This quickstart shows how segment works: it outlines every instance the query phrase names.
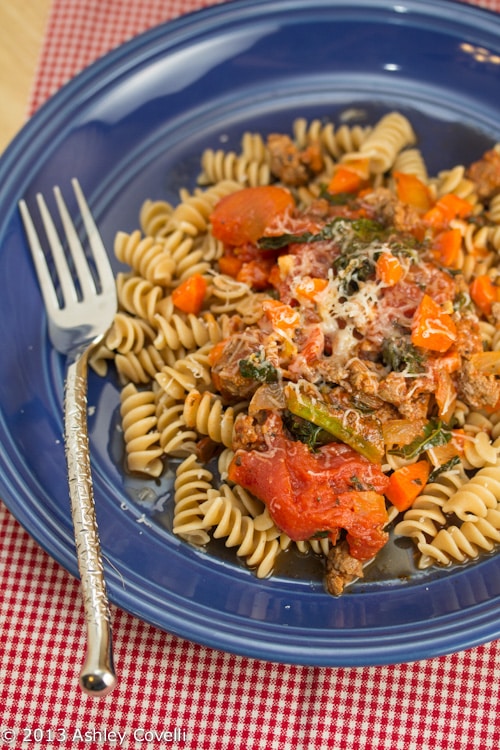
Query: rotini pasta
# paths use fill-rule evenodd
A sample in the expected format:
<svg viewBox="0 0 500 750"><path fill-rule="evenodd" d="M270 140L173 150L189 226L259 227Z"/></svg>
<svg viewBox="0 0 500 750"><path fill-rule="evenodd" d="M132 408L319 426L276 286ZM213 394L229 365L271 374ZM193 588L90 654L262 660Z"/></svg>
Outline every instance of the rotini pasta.
<svg viewBox="0 0 500 750"><path fill-rule="evenodd" d="M204 515L200 507L207 499L208 493L212 488L213 474L198 462L195 456L192 452L182 462L177 468L174 486L174 509L173 532L187 541L198 546L206 544L210 538L204 522Z"/></svg>
<svg viewBox="0 0 500 750"><path fill-rule="evenodd" d="M157 430L157 422L154 392L145 390L139 392L135 384L131 383L124 387L121 393L121 405L120 409L127 455L127 465L130 471L139 472L153 476L159 476L163 468L163 463L161 459L163 452L159 444L160 435Z"/></svg>
<svg viewBox="0 0 500 750"><path fill-rule="evenodd" d="M208 391L201 393L195 389L191 389L185 399L183 410L183 416L186 424L190 427L195 428L198 434L208 436L215 442L223 445L231 450L234 421L234 409L230 406L224 407L221 399Z"/></svg>
<svg viewBox="0 0 500 750"><path fill-rule="evenodd" d="M163 199L143 201L137 230L116 232L115 255L128 268L116 276L119 310L103 344L94 353L90 364L103 376L113 362L121 387L121 415L128 470L157 478L172 461L175 467L173 533L195 546L205 546L218 537L260 577L271 575L279 555L290 549L317 556L325 563L326 589L336 594L357 577L387 541L389 528L414 542L417 567L462 563L497 549L500 537L500 154L498 144L469 165L458 164L431 176L413 126L403 113L390 111L373 124L353 123L354 114L338 120L299 117L292 121L289 134L243 132L239 149L208 148L203 152L195 187L180 187L176 205Z"/></svg>
<svg viewBox="0 0 500 750"><path fill-rule="evenodd" d="M405 147L413 145L416 139L414 132L408 120L398 112L393 112L384 116L377 124L365 139L360 143L358 150L360 155L370 158L370 167L374 174L384 173L392 167L398 155Z"/></svg>
<svg viewBox="0 0 500 750"><path fill-rule="evenodd" d="M142 319L124 312L117 312L114 318L112 326L105 338L105 345L110 350L125 354L132 351L136 353L141 351L149 342L150 344L155 336L155 331L146 321Z"/></svg>
<svg viewBox="0 0 500 750"><path fill-rule="evenodd" d="M165 201L157 201L145 200L142 205L139 216L139 223L144 234L153 238L160 237L164 234L169 221L170 217L173 212L173 206L169 203Z"/></svg>
<svg viewBox="0 0 500 750"><path fill-rule="evenodd" d="M118 232L115 238L114 250L117 259L128 265L141 276L153 284L158 284L162 286L169 286L175 269L175 261L165 253L161 242L150 236L142 237L140 231L136 231L129 235L123 232Z"/></svg>
<svg viewBox="0 0 500 750"><path fill-rule="evenodd" d="M247 565L255 569L257 577L262 578L266 577L271 573L280 548L277 537L280 533L276 530L257 531L251 516L245 513L245 509L234 493L227 485L223 485L219 491L213 489L208 491L206 500L201 507L206 525L211 528L214 538L226 538L226 547L236 547L236 556L244 557Z"/></svg>

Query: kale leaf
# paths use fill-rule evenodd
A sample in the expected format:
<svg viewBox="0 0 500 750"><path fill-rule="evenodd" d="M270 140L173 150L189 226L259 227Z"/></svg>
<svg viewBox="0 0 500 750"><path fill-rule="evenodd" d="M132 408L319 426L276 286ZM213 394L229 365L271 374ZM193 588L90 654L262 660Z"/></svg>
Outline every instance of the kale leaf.
<svg viewBox="0 0 500 750"><path fill-rule="evenodd" d="M247 359L243 359L239 360L239 370L242 377L255 380L262 383L272 383L277 382L279 378L278 371L272 364L261 356L257 355L258 356L252 356Z"/></svg>
<svg viewBox="0 0 500 750"><path fill-rule="evenodd" d="M276 236L263 237L259 239L257 244L260 248L273 250L283 248L290 244L301 243L311 243L326 240L336 239L350 229L353 234L353 238L367 244L380 237L384 230L382 225L375 221L368 219L354 219L343 217L335 217L332 221L327 223L319 232L315 233L307 231L300 234L287 233Z"/></svg>
<svg viewBox="0 0 500 750"><path fill-rule="evenodd" d="M406 371L410 373L418 373L424 371L422 354L415 348L407 338L401 337L391 337L383 340L381 350L382 363L393 371L398 372Z"/></svg>
<svg viewBox="0 0 500 750"><path fill-rule="evenodd" d="M283 421L287 429L293 437L295 439L307 445L310 449L314 451L320 446L332 441L332 435L328 433L320 427L286 410L283 415Z"/></svg>
<svg viewBox="0 0 500 750"><path fill-rule="evenodd" d="M443 424L441 420L432 420L427 423L423 430L423 434L417 437L407 445L397 449L391 449L388 453L408 459L412 459L416 458L422 453L429 449L447 444L451 440L452 436L450 429Z"/></svg>

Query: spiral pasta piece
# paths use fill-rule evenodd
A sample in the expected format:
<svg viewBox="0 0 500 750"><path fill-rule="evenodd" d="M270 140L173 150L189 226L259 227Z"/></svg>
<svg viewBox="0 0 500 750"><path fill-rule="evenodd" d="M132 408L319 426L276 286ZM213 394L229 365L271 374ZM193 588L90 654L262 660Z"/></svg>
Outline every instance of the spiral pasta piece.
<svg viewBox="0 0 500 750"><path fill-rule="evenodd" d="M139 223L144 234L153 237L161 237L165 232L174 209L173 205L165 201L153 201L148 199L144 201L141 207L139 217Z"/></svg>
<svg viewBox="0 0 500 750"><path fill-rule="evenodd" d="M207 499L207 494L212 488L213 475L208 469L198 462L194 454L189 454L177 468L174 484L174 505L173 532L192 544L201 546L209 543L210 537L207 531L201 506Z"/></svg>
<svg viewBox="0 0 500 750"><path fill-rule="evenodd" d="M130 234L119 231L115 236L114 251L117 259L128 265L137 273L151 283L166 286L170 284L176 265L174 260L164 250L164 245L152 236L141 237L141 231L137 230Z"/></svg>
<svg viewBox="0 0 500 750"><path fill-rule="evenodd" d="M412 505L404 514L402 520L394 527L395 534L414 538L419 543L425 542L427 537L436 537L440 527L447 523L443 507L468 480L462 467L440 473L435 481L428 483Z"/></svg>
<svg viewBox="0 0 500 750"><path fill-rule="evenodd" d="M91 352L89 359L89 366L98 376L105 377L108 372L108 365L110 362L114 362L115 356L114 352L110 349L105 344L101 344Z"/></svg>
<svg viewBox="0 0 500 750"><path fill-rule="evenodd" d="M382 117L370 133L359 146L359 154L370 159L370 169L376 174L384 173L391 168L399 152L406 147L415 144L415 134L411 125L407 118L398 112L392 112Z"/></svg>
<svg viewBox="0 0 500 750"><path fill-rule="evenodd" d="M241 141L241 154L249 161L257 162L258 164L269 163L270 160L266 142L260 133L245 131L242 136Z"/></svg>
<svg viewBox="0 0 500 750"><path fill-rule="evenodd" d="M319 144L323 152L339 161L344 154L358 151L372 129L370 126L365 127L357 125L351 127L345 124L336 129L333 123L315 119L309 121L305 118L296 118L292 125L294 138L298 147L302 149L313 143Z"/></svg>
<svg viewBox="0 0 500 750"><path fill-rule="evenodd" d="M467 482L449 498L443 506L444 513L454 513L460 520L467 521L485 517L489 508L496 508L500 498L500 466L487 466L478 470L474 477Z"/></svg>
<svg viewBox="0 0 500 750"><path fill-rule="evenodd" d="M479 431L475 436L468 440L464 440L464 445L463 464L465 469L476 469L487 466L495 466L498 462L500 458L500 445L495 443L487 432L483 431Z"/></svg>
<svg viewBox="0 0 500 750"><path fill-rule="evenodd" d="M270 184L271 174L268 163L250 159L233 151L207 149L203 152L201 163L203 171L198 179L199 184L212 184L224 180L236 181L242 185L254 186Z"/></svg>
<svg viewBox="0 0 500 750"><path fill-rule="evenodd" d="M196 430L199 434L208 436L215 442L223 445L227 448L232 448L234 420L235 416L233 407L224 408L221 398L208 391L201 393L194 388L187 394L184 404L183 416L186 424Z"/></svg>
<svg viewBox="0 0 500 750"><path fill-rule="evenodd" d="M459 526L453 525L441 530L434 539L427 543L423 543L418 546L423 556L419 566L424 568L437 561L440 565L448 565L454 562L463 562L469 559L474 559L482 552L490 552L500 541L500 512L496 509L489 509L484 518L479 518L475 521L466 521Z"/></svg>
<svg viewBox="0 0 500 750"><path fill-rule="evenodd" d="M136 352L132 350L124 353L117 353L115 357L115 366L122 383L126 383L130 381L137 384L146 384L153 380L165 365L165 359L161 352L152 345L148 345Z"/></svg>
<svg viewBox="0 0 500 750"><path fill-rule="evenodd" d="M159 435L157 427L155 396L151 390L140 391L131 383L124 387L121 393L120 408L127 459L127 466L130 471L144 473L158 478L163 469L162 450L159 444Z"/></svg>
<svg viewBox="0 0 500 750"><path fill-rule="evenodd" d="M119 306L128 313L139 316L148 322L152 322L156 313L158 304L162 299L164 295L164 291L159 285L155 285L138 275L132 274L119 273L116 278L117 294Z"/></svg>
<svg viewBox="0 0 500 750"><path fill-rule="evenodd" d="M224 448L221 452L218 458L217 465L218 474L223 482L228 482L228 472L229 466L234 456L234 451L228 448Z"/></svg>
<svg viewBox="0 0 500 750"><path fill-rule="evenodd" d="M330 541L327 537L319 539L313 539L295 542L295 544L299 552L306 554L310 551L317 555L327 557L331 547Z"/></svg>
<svg viewBox="0 0 500 750"><path fill-rule="evenodd" d="M458 165L449 170L441 171L434 182L436 194L437 198L441 197L446 194L452 193L462 198L468 200L473 206L479 201L474 183L465 176L465 167L462 165Z"/></svg>
<svg viewBox="0 0 500 750"><path fill-rule="evenodd" d="M211 383L211 377L210 368L208 360L208 352L211 348L210 343L208 346L202 347L196 352L192 352L181 359L176 360L173 366L168 365L164 365L161 369L155 376L156 381L164 393L166 393L173 398L180 399L185 399L188 393L201 385L208 387Z"/></svg>
<svg viewBox="0 0 500 750"><path fill-rule="evenodd" d="M407 174L413 174L425 184L428 182L428 176L426 164L421 152L419 148L408 148L401 151L396 157L392 169L393 172L399 172Z"/></svg>
<svg viewBox="0 0 500 750"><path fill-rule="evenodd" d="M272 534L270 539L268 531L256 531L252 516L245 514L245 509L228 486L224 485L220 490L208 490L207 499L201 506L206 526L211 528L211 533L214 538L226 538L226 547L236 547L236 556L245 558L246 565L255 569L256 577L261 578L269 576L273 569L280 547L276 536Z"/></svg>
<svg viewBox="0 0 500 750"><path fill-rule="evenodd" d="M211 373L208 358L208 353L211 348L210 344L194 352L188 354L181 359L176 360L173 366L168 365L164 365L161 369L155 376L156 381L162 390L175 399L185 399L189 392L203 384L207 387L211 384Z"/></svg>
<svg viewBox="0 0 500 750"><path fill-rule="evenodd" d="M198 436L196 432L189 429L183 417L183 405L163 392L161 392L156 405L157 429L159 436L159 444L164 454L168 456L181 457L194 453L196 449L196 443Z"/></svg>
<svg viewBox="0 0 500 750"><path fill-rule="evenodd" d="M233 278L221 273L213 275L209 301L210 308L214 314L218 315L226 313L238 312L241 305L248 301L251 301L254 294L249 285L244 282L240 282Z"/></svg>
<svg viewBox="0 0 500 750"><path fill-rule="evenodd" d="M109 350L119 352L123 354L130 352L138 353L149 343L153 340L155 333L154 329L144 320L123 312L118 312L115 316L111 327L105 338L105 343Z"/></svg>
<svg viewBox="0 0 500 750"><path fill-rule="evenodd" d="M222 338L222 329L212 313L204 313L200 315L173 313L168 317L159 313L154 316L154 322L156 329L156 335L153 343L158 348L168 347L174 351L178 350L182 347L188 350L203 346L208 343L217 344Z"/></svg>

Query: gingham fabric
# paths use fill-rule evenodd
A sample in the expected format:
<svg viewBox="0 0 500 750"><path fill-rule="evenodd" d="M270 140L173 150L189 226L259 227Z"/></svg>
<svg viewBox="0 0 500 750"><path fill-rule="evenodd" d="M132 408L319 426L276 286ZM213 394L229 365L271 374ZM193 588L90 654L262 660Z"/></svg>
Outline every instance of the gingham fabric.
<svg viewBox="0 0 500 750"><path fill-rule="evenodd" d="M211 650L162 632L113 607L112 612L116 662L119 668L119 685L107 698L88 698L77 688L78 675L85 647L81 598L78 583L37 546L0 502L0 748L126 748L130 750L173 747L188 750L326 750L498 750L500 746L500 643L496 642L450 656L396 666L363 668L315 668L268 663ZM134 35L158 23L214 2L187 0L54 0L28 110L32 112L64 83L93 60ZM477 5L500 12L500 0L480 0Z"/></svg>

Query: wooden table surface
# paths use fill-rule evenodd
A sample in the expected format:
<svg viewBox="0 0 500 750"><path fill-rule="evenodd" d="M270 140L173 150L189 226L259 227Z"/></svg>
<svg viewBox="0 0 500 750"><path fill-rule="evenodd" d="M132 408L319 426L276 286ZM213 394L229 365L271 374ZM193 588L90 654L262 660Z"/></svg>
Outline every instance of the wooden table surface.
<svg viewBox="0 0 500 750"><path fill-rule="evenodd" d="M2 104L0 114L0 154L26 121L30 94L38 61L50 7L52 0L0 0L0 100Z"/></svg>

